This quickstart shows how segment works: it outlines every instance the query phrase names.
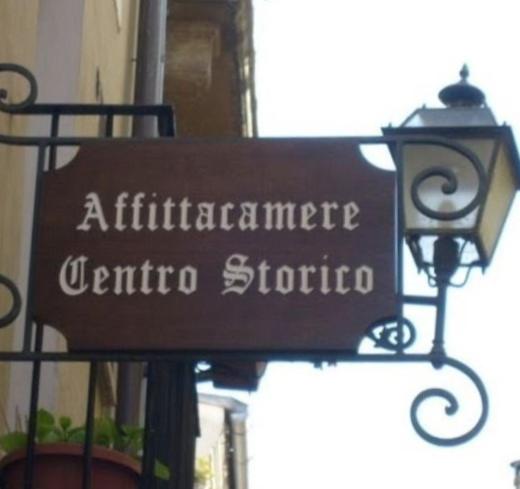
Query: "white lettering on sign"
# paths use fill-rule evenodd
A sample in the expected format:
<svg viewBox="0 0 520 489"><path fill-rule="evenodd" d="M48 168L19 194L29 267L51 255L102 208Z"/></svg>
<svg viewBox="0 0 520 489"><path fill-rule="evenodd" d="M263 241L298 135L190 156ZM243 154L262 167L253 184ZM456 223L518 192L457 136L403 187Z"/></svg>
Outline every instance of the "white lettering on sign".
<svg viewBox="0 0 520 489"><path fill-rule="evenodd" d="M103 211L99 197L96 193L92 192L87 194L84 206L86 211L83 221L75 228L82 231L90 231L91 227L91 220L97 221L98 227L103 231L107 231L109 227L105 219Z"/></svg>
<svg viewBox="0 0 520 489"><path fill-rule="evenodd" d="M113 294L117 296L130 296L138 292L148 295L154 292L162 295L166 295L175 290L186 295L192 294L197 290L198 274L197 269L189 265L183 266L177 270L172 266L152 265L148 259L140 266L116 266L109 268L105 266L92 267L88 257L81 255L76 257L68 256L61 266L59 276L59 284L62 291L68 296L77 296L89 292L98 295Z"/></svg>
<svg viewBox="0 0 520 489"><path fill-rule="evenodd" d="M64 293L70 296L75 296L83 293L88 289L88 285L85 282L85 263L88 259L84 256L80 256L74 259L74 256L69 256L65 261L61 267L59 277L59 283L61 288Z"/></svg>
<svg viewBox="0 0 520 489"><path fill-rule="evenodd" d="M222 292L224 295L231 292L242 295L249 287L254 277L254 272L252 268L245 265L248 259L247 255L235 254L228 258L223 272L224 284L225 288Z"/></svg>
<svg viewBox="0 0 520 489"><path fill-rule="evenodd" d="M242 295L252 288L264 295L271 293L278 293L285 295L292 293L302 293L306 295L315 292L324 295L335 293L344 295L352 291L364 295L374 291L374 272L372 268L364 265L354 269L349 273L351 268L345 265L332 267L327 264L328 258L326 254L322 258L323 263L319 268L321 272L317 273L317 267L313 265L303 265L296 268L284 265L274 269L267 261L263 260L255 266L250 264L248 256L240 254L233 254L226 260L223 272L224 286L221 294L225 295L231 293Z"/></svg>
<svg viewBox="0 0 520 489"><path fill-rule="evenodd" d="M258 230L273 231L352 232L359 228L361 211L355 201L291 202L194 202L187 196L177 199L171 196L162 199L156 194L122 192L117 195L110 210L95 191L85 194L82 214L76 232L111 231L137 233L162 231L175 232L201 232L230 231L253 232ZM256 259L237 251L229 255L222 265L222 283L221 294L242 296L247 293L258 293L264 296L276 294L283 296L293 294L326 296L330 294L345 295L367 295L374 290L374 269L366 264L357 265L332 262L327 254L322 254L312 263L274 265L266 259ZM192 265L155 264L147 258L141 264L111 265L96 264L88 257L82 254L77 256L70 255L63 260L59 272L59 285L63 293L71 297L89 293L98 296L111 295L125 297L140 294L147 296L157 294L164 296L173 293L188 295L197 292L200 280L198 269Z"/></svg>
<svg viewBox="0 0 520 489"><path fill-rule="evenodd" d="M309 202L298 204L291 202L228 202L221 204L213 202L193 202L186 196L177 201L170 196L160 201L156 193L138 192L132 195L127 192L120 192L113 203L114 213L104 208L98 193L90 192L85 197L84 207L85 211L76 229L85 232L100 230L104 232L111 230L122 232L130 229L137 232L162 230L167 231L179 230L184 232L193 231L199 232L240 230L245 231L267 230L272 231L289 231L298 230L311 231L318 229L329 231L336 229L353 232L359 225L360 208L355 201L343 203L334 201L317 203Z"/></svg>
<svg viewBox="0 0 520 489"><path fill-rule="evenodd" d="M236 253L229 256L225 261L222 273L223 281L222 295L233 294L242 295L249 291L257 291L263 295L272 294L286 295L295 293L307 295L313 293L325 295L334 294L344 295L352 292L363 295L368 294L374 290L374 270L365 264L354 269L346 265L329 266L327 255L322 256L322 265L302 265L297 267L285 265L274 267L264 260L252 265L249 256ZM153 265L148 259L139 266L132 265L107 267L103 265L94 267L87 256L82 255L75 257L71 255L67 257L60 267L59 282L61 290L68 296L77 296L88 292L98 295L112 294L118 296L130 296L137 293L148 295L153 293L165 295L175 291L188 296L198 290L198 270L189 264L179 268L162 265Z"/></svg>

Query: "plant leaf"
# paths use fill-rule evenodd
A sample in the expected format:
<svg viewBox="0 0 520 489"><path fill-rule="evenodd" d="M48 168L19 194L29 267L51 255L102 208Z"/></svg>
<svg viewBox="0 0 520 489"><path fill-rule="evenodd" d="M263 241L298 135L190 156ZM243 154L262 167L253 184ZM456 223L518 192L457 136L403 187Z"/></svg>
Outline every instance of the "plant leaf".
<svg viewBox="0 0 520 489"><path fill-rule="evenodd" d="M154 462L154 474L156 478L163 480L169 480L170 478L170 471L168 467L164 464L158 460L156 459Z"/></svg>
<svg viewBox="0 0 520 489"><path fill-rule="evenodd" d="M47 431L41 431L37 438L38 443L48 443L63 442L67 440L64 437L62 431L57 428L53 427Z"/></svg>
<svg viewBox="0 0 520 489"><path fill-rule="evenodd" d="M62 430L66 433L68 432L71 427L72 423L72 421L70 417L66 416L61 416L59 419L59 424Z"/></svg>
<svg viewBox="0 0 520 489"><path fill-rule="evenodd" d="M54 416L49 412L42 408L37 411L36 424L36 441L42 443L57 441L57 436Z"/></svg>
<svg viewBox="0 0 520 489"><path fill-rule="evenodd" d="M121 437L121 445L124 451L128 453L134 457L140 457L142 453L143 443L144 429L137 426L133 426L125 425L121 427L122 436Z"/></svg>
<svg viewBox="0 0 520 489"><path fill-rule="evenodd" d="M15 451L21 449L25 448L27 441L27 437L26 433L20 432L11 432L0 437L0 446L6 453L10 453Z"/></svg>
<svg viewBox="0 0 520 489"><path fill-rule="evenodd" d="M212 469L211 460L209 456L205 457L198 457L196 461L195 468L195 481L201 484L207 483L212 477Z"/></svg>
<svg viewBox="0 0 520 489"><path fill-rule="evenodd" d="M95 419L94 434L94 438L93 436L94 443L103 446L110 448L114 446L114 444L117 434L117 428L114 421L110 418L104 417Z"/></svg>
<svg viewBox="0 0 520 489"><path fill-rule="evenodd" d="M37 413L37 423L43 425L47 425L54 426L55 424L55 420L53 415L48 411L42 408L40 408Z"/></svg>
<svg viewBox="0 0 520 489"><path fill-rule="evenodd" d="M68 431L68 436L67 440L71 443L76 443L83 444L85 441L86 432L84 427L78 427L72 429Z"/></svg>

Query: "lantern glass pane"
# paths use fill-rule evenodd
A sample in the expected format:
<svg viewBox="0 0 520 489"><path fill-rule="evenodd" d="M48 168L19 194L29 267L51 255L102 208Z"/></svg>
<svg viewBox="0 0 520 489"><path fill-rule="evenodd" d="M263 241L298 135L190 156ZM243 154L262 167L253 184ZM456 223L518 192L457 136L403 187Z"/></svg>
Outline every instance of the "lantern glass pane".
<svg viewBox="0 0 520 489"><path fill-rule="evenodd" d="M499 235L512 203L516 190L512 164L503 143L501 143L498 150L496 161L491 171L489 192L483 212L479 228L480 237L487 260L491 258L497 242Z"/></svg>
<svg viewBox="0 0 520 489"><path fill-rule="evenodd" d="M432 171L436 168L440 168L451 171L457 183L457 190L452 193L447 193L442 189L448 181L441 176L431 176L427 178L417 187L419 200L430 210L434 212L439 212L448 216L452 213L462 209L470 203L476 196L478 185L478 176L470 160L460 153L450 148L428 144L408 144L403 147L403 163L405 227L408 233L416 231L422 234L455 234L474 229L477 223L478 208L457 219L442 219L428 215L417 208L412 199L412 187L418 176L423 172ZM479 140L475 139L467 139L459 142L474 152L479 158L487 174L489 168L494 144L494 139Z"/></svg>
<svg viewBox="0 0 520 489"><path fill-rule="evenodd" d="M430 127L457 127L480 126L496 126L496 121L490 109L486 107L448 107L450 108L434 109L423 108L416 111L403 123L403 127L417 127L421 128Z"/></svg>

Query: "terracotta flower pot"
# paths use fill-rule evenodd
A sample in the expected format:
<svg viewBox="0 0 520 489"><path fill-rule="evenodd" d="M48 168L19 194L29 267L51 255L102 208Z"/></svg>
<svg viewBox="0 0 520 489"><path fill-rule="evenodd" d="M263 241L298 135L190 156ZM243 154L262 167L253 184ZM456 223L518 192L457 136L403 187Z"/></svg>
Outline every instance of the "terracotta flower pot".
<svg viewBox="0 0 520 489"><path fill-rule="evenodd" d="M35 445L34 472L34 489L56 489L57 487L71 489L80 489L82 485L83 463L83 445L57 443L49 444ZM101 447L94 446L92 456L92 482L91 489L138 489L140 470L140 464L129 456L119 452ZM5 489L23 489L26 450L20 450L12 453L0 460L0 473Z"/></svg>

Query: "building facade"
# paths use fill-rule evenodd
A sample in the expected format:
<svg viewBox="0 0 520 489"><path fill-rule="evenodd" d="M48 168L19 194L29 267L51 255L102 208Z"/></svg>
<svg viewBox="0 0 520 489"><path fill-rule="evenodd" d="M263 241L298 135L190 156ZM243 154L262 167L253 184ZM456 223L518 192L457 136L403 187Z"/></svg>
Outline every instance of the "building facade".
<svg viewBox="0 0 520 489"><path fill-rule="evenodd" d="M140 6L138 0L7 0L0 5L4 29L1 34L0 53L2 62L23 65L33 73L38 83L38 103L59 104L132 104L135 100L135 76L139 38ZM252 36L252 7L249 0L202 1L192 0L169 0L163 20L167 34L162 55L164 62L164 103L173 105L176 116L177 134L181 137L240 137L256 135L254 88L254 58ZM0 182L0 272L14 281L22 292L27 289L36 168L34 151L29 148L0 145ZM77 424L83 422L87 403L88 365L75 362L43 362L39 391L39 405L55 412L70 415ZM0 362L0 428L2 432L23 427L29 406L32 365L26 362ZM51 117L0 112L0 132L7 135L47 135L53 131ZM212 367L221 384L249 388L254 387L262 370L261 365L224 362ZM103 363L97 381L96 409L98 413L112 414L117 405L117 380L118 366L114 363ZM58 136L101 137L107 129L103 116L61 117L57 131ZM17 352L23 347L24 309L16 323L0 330L0 350ZM29 87L22 77L4 72L1 76L1 87L6 89L5 103L16 103L26 96ZM44 327L44 351L66 352L66 340L50 327ZM126 116L113 119L113 136L129 137L132 133L132 120ZM58 166L71 160L75 149L58 151ZM0 305L4 311L10 307L10 296L2 290Z"/></svg>

